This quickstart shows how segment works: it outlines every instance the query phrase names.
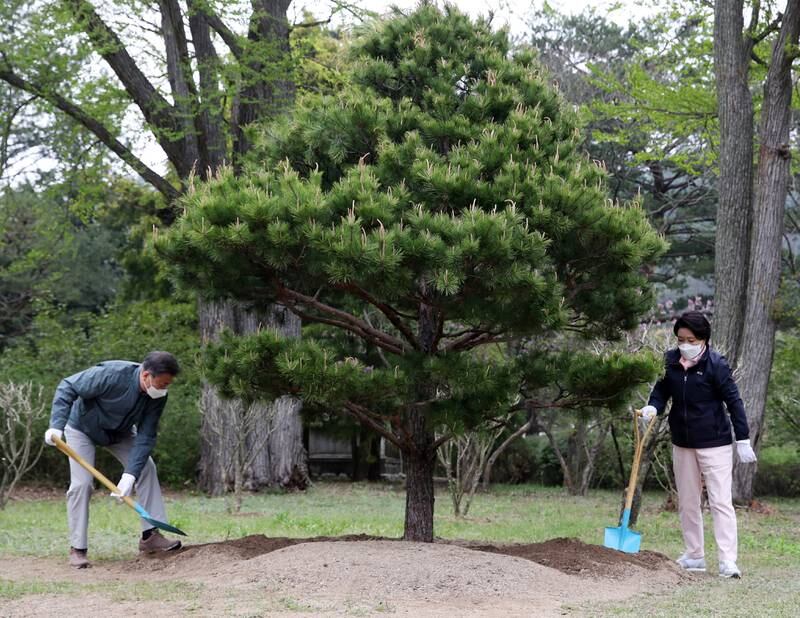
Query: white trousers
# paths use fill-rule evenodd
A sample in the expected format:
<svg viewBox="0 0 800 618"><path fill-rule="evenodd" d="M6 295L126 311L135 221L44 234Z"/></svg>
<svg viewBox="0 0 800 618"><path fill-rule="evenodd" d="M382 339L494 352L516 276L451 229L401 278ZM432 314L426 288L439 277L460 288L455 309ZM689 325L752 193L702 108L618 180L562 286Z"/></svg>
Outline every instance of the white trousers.
<svg viewBox="0 0 800 618"><path fill-rule="evenodd" d="M695 559L704 558L704 534L701 504L703 479L706 487L712 517L714 534L718 550L718 559L736 562L738 541L736 516L732 500L732 445L710 448L692 449L673 446L673 465L678 494L679 508L679 516L687 557Z"/></svg>
<svg viewBox="0 0 800 618"><path fill-rule="evenodd" d="M70 485L67 491L67 512L71 546L80 549L88 548L89 504L93 488L93 476L79 464L70 458ZM158 481L156 467L153 458L149 458L135 484L136 499L155 520L167 521L163 499ZM68 425L65 430L66 442L90 464L94 467L96 448L94 442L84 433ZM127 462L136 437L132 435L122 441L105 447L125 466ZM153 527L142 518L141 523L142 531Z"/></svg>

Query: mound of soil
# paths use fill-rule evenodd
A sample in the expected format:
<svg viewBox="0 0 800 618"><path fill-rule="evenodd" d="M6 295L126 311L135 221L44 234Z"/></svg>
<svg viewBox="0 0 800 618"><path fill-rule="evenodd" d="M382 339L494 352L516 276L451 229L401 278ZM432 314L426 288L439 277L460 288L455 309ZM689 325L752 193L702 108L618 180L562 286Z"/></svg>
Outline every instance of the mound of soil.
<svg viewBox="0 0 800 618"><path fill-rule="evenodd" d="M473 549L523 558L558 570L564 573L592 577L607 577L626 570L630 566L638 567L648 570L656 570L672 564L671 560L662 554L646 550L635 554L628 554L598 545L587 544L573 538L556 538L542 543L528 544L484 545L467 545Z"/></svg>
<svg viewBox="0 0 800 618"><path fill-rule="evenodd" d="M83 618L106 618L111 605L116 613L154 618L189 614L215 616L279 615L283 618L313 616L337 618L355 615L388 615L422 617L553 617L606 602L619 602L642 593L653 594L679 586L693 579L666 556L647 551L631 555L565 538L534 544L486 544L450 541L415 543L358 535L304 539L276 538L255 535L223 542L188 546L177 551L120 561L96 561L90 569L74 570L63 560L22 557L5 557L6 577L19 582L88 585L80 594L51 592L8 601L0 611L3 616L16 617L80 613ZM156 598L142 598L138 593L140 585Z"/></svg>
<svg viewBox="0 0 800 618"><path fill-rule="evenodd" d="M660 553L645 550L635 554L628 554L597 545L587 544L575 538L556 538L541 543L519 544L486 544L462 541L437 540L437 543L460 546L473 550L522 558L557 570L569 575L608 578L635 567L651 571L674 566L672 560ZM301 543L383 541L400 541L392 538L364 535L347 535L335 537L324 536L305 538L269 537L262 535L251 535L237 539L214 543L186 546L175 552L139 557L130 563L130 568L134 570L144 568L151 570L160 562L165 566L174 562L184 562L196 559L203 555L225 555L235 559L247 560Z"/></svg>

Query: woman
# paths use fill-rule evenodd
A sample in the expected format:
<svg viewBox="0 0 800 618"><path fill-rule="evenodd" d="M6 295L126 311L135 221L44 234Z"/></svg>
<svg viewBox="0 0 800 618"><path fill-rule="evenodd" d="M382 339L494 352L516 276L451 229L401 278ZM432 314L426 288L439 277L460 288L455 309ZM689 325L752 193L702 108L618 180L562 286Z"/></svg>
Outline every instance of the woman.
<svg viewBox="0 0 800 618"><path fill-rule="evenodd" d="M701 312L691 311L680 315L673 328L678 346L665 354L665 374L655 385L647 405L641 411L646 420L664 412L667 402L672 399L669 421L673 445L673 464L679 503L679 515L686 551L677 561L682 568L692 571L705 571L704 546L701 494L704 480L713 519L713 528L718 550L719 576L740 578L741 573L737 566L737 522L732 500L732 451L731 420L736 438L737 454L742 463L756 462L756 456L750 444L748 427L744 407L730 368L724 357L709 347L712 326Z"/></svg>

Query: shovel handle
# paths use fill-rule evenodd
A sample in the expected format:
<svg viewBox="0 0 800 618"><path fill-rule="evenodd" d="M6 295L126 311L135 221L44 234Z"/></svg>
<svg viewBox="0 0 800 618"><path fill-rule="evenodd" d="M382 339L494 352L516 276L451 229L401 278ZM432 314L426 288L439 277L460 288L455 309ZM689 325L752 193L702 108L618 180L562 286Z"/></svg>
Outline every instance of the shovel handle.
<svg viewBox="0 0 800 618"><path fill-rule="evenodd" d="M657 417L653 416L649 422L643 436L641 436L638 427L638 418L641 414L641 410L635 410L634 417L635 430L634 432L636 444L635 445L634 458L625 501L625 510L631 510L641 459L645 442L654 426Z"/></svg>
<svg viewBox="0 0 800 618"><path fill-rule="evenodd" d="M52 439L56 447L62 452L75 461L89 472L100 482L113 493L120 494L120 489L104 475L90 464L65 442L59 437L53 435ZM121 496L122 500L131 508L136 510L136 505L132 498L128 496Z"/></svg>

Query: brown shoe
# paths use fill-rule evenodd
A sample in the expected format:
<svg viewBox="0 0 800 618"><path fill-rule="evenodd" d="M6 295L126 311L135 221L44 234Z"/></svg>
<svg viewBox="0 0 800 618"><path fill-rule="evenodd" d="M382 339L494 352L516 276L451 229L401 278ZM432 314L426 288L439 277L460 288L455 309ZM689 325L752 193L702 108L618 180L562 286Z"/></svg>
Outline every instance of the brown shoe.
<svg viewBox="0 0 800 618"><path fill-rule="evenodd" d="M167 551L179 549L181 546L181 540L170 540L163 536L158 530L154 530L147 539L139 539L139 552L154 553L163 551Z"/></svg>
<svg viewBox="0 0 800 618"><path fill-rule="evenodd" d="M69 555L69 563L72 567L81 569L90 567L91 565L87 558L87 549L78 549L71 547Z"/></svg>

